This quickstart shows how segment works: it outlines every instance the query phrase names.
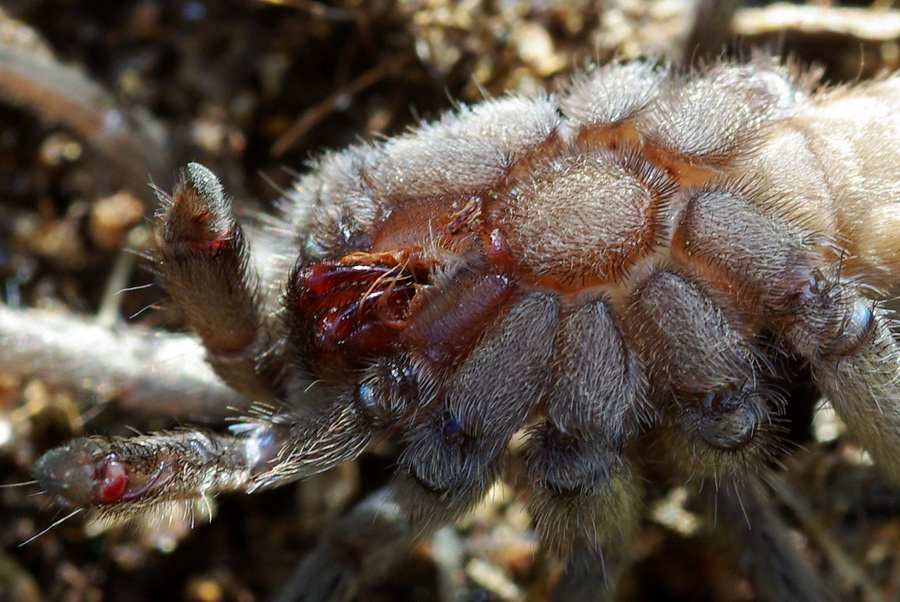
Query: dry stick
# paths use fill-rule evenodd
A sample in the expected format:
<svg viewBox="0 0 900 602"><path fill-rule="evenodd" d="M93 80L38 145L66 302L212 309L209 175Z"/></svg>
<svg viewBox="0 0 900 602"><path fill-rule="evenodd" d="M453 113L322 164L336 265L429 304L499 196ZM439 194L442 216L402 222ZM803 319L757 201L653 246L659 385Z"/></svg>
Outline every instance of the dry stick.
<svg viewBox="0 0 900 602"><path fill-rule="evenodd" d="M808 34L818 34L825 33L849 35L862 40L890 42L900 37L900 11L891 9L875 10L863 8L829 7L812 5L800 6L779 3L760 8L745 8L736 12L732 26L734 34L738 36L751 36L779 32L798 32Z"/></svg>
<svg viewBox="0 0 900 602"><path fill-rule="evenodd" d="M27 48L3 47L0 51L0 98L24 109L34 112L47 122L65 127L87 143L108 162L125 174L125 183L151 208L157 203L146 183L151 179L167 182L174 171L165 159L168 155L160 142L132 123L118 106L113 94L76 69Z"/></svg>
<svg viewBox="0 0 900 602"><path fill-rule="evenodd" d="M355 95L368 88L399 69L407 62L408 57L401 57L395 60L385 60L355 78L317 104L306 111L285 131L279 137L272 146L271 154L275 157L280 157L299 141L306 133L331 113L344 97Z"/></svg>
<svg viewBox="0 0 900 602"><path fill-rule="evenodd" d="M862 590L863 598L866 602L886 602L877 587L865 573L847 554L838 543L830 534L809 504L782 478L774 474L768 474L765 480L782 502L791 509L799 521L803 524L805 531L816 543L839 575Z"/></svg>
<svg viewBox="0 0 900 602"><path fill-rule="evenodd" d="M344 22L356 20L365 12L360 8L344 8L329 6L325 3L312 0L261 0L264 2L278 6L289 6L299 10L305 11L314 17L329 21Z"/></svg>

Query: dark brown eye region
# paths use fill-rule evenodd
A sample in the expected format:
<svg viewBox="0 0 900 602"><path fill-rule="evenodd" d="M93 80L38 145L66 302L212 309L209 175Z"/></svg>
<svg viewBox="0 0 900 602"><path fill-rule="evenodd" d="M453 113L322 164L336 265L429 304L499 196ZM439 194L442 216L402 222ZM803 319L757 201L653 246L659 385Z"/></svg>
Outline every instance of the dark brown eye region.
<svg viewBox="0 0 900 602"><path fill-rule="evenodd" d="M353 459L383 440L397 445L394 480L344 519L346 525L391 523L377 544L345 545L337 535L322 545L343 548L361 565L391 549L393 563L410 545L470 511L504 475L515 447L521 460L519 484L543 546L566 561L574 580L597 574L598 598L612 594L641 521L646 489L687 487L703 513L728 517L719 528L749 551L751 584L759 599L828 599L830 594L791 545L771 534L779 528L761 488L769 469L789 456L793 410L787 366L803 365L856 440L891 481L900 483L900 349L892 316L900 259L896 145L872 140L900 140L900 78L888 77L854 87L817 89L774 60L756 58L745 64L719 62L686 74L649 62L623 62L588 69L560 94L512 95L461 108L407 134L325 155L287 191L269 232L242 227L218 178L205 167L192 162L157 214L155 266L163 285L201 342L209 365L230 388L258 405L227 431L183 430L126 438L88 437L48 452L35 467L37 481L60 502L114 520L149 511L166 513L226 491L253 492L304 479ZM345 559L328 565L323 580L299 583L297 598L339 599L353 591L360 569ZM788 570L772 573L760 559L768 553ZM253 242L265 236L278 240L258 257ZM323 570L315 556L298 572Z"/></svg>

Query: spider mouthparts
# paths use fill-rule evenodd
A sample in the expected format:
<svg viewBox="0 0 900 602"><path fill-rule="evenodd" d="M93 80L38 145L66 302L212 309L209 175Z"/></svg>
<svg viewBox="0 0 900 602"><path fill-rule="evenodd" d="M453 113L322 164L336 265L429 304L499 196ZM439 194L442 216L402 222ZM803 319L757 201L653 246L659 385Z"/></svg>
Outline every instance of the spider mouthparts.
<svg viewBox="0 0 900 602"><path fill-rule="evenodd" d="M312 344L320 351L349 358L371 357L385 354L395 348L399 340L399 333L405 327L409 306L420 287L427 272L424 261L403 256L402 264L383 254L357 254L338 261L325 261L316 263L297 271L292 279L290 299L298 323L312 324Z"/></svg>

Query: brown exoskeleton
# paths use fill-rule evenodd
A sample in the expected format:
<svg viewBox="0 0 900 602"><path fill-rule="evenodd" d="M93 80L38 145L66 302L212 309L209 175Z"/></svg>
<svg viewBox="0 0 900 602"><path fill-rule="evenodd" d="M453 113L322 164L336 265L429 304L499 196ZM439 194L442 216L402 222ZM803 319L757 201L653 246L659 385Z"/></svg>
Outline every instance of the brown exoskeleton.
<svg viewBox="0 0 900 602"><path fill-rule="evenodd" d="M401 554L409 542L465 514L499 477L510 438L524 431L530 508L539 537L580 571L614 575L641 520L642 476L664 465L674 481L708 481L714 506L750 552L760 599L823 599L828 594L768 526L756 478L778 451L788 403L781 392L783 356L801 357L854 436L891 480L900 483L900 350L888 311L898 292L900 173L895 151L900 135L900 77L854 87L815 91L775 62L758 58L747 65L717 64L686 76L647 62L613 64L588 71L560 95L511 96L460 109L405 135L327 155L285 195L278 226L266 234L266 254L254 256L220 183L208 169L192 163L158 214L156 265L163 284L204 345L207 360L228 386L258 406L227 434L188 429L131 438L83 437L47 453L34 468L39 484L59 501L112 519L195 501L227 491L257 491L314 475L356 457L381 438L393 438L404 445L393 483L345 520L370 527L374 537L352 562L339 555L340 537L325 541L319 555L309 560L296 594L306 599L340 599L356 591L358 567ZM7 326L0 356L11 363L20 351ZM736 518L741 500L748 506L749 531ZM767 563L796 568L778 575Z"/></svg>

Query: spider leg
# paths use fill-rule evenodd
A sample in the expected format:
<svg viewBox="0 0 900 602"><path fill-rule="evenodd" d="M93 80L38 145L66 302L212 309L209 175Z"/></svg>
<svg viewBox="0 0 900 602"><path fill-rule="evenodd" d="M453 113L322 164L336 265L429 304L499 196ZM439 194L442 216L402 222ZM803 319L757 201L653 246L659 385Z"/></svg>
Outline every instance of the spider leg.
<svg viewBox="0 0 900 602"><path fill-rule="evenodd" d="M596 546L584 539L572 543L571 554L573 558L580 558L580 562L567 564L566 571L555 584L548 598L549 602L603 602L617 600L619 577L628 565L629 546L625 545L618 547L613 545L605 546L601 553ZM597 569L602 566L602 570Z"/></svg>
<svg viewBox="0 0 900 602"><path fill-rule="evenodd" d="M396 424L411 399L419 399L418 369L401 361L387 361L371 366L357 387L312 389L303 399L293 399L291 407L255 406L244 420L231 426L231 433L220 434L191 428L125 438L92 437L76 439L43 455L34 468L39 485L66 505L90 509L101 518L114 520L142 511L159 511L168 503L191 504L210 496L233 491L252 492L306 478L359 456L379 435Z"/></svg>
<svg viewBox="0 0 900 602"><path fill-rule="evenodd" d="M706 514L717 518L713 532L720 544L742 563L749 574L758 598L772 602L830 602L838 599L805 558L801 556L789 536L790 528L775 510L762 485L756 477L736 479L724 477L716 488L707 487L697 496L699 502L707 508Z"/></svg>
<svg viewBox="0 0 900 602"><path fill-rule="evenodd" d="M367 584L376 582L389 573L396 564L406 558L417 540L417 534L411 526L394 485L390 485L366 497L348 513L323 532L316 547L303 559L282 591L274 598L275 602L288 602L300 600L307 602L336 602L354 600Z"/></svg>
<svg viewBox="0 0 900 602"><path fill-rule="evenodd" d="M520 429L541 400L546 386L553 352L553 341L559 318L559 303L553 296L541 293L525 294L515 302L501 321L448 380L438 395L438 404L406 432L407 447L400 460L396 485L404 492L413 526L429 531L462 515L483 497L499 472L501 458L511 437Z"/></svg>
<svg viewBox="0 0 900 602"><path fill-rule="evenodd" d="M566 591L578 580L598 580L614 588L619 560L615 553L627 549L639 520L639 489L624 451L626 439L637 425L642 409L645 384L637 357L626 345L609 307L605 301L599 300L579 307L564 315L558 337L557 369L552 390L548 394L546 419L531 429L526 451L526 462L533 487L530 508L540 540L567 560L567 573L561 583L559 592Z"/></svg>
<svg viewBox="0 0 900 602"><path fill-rule="evenodd" d="M836 410L847 426L851 435L869 452L881 470L896 483L900 485L900 348L894 332L889 328L887 315L864 299L858 298L849 302L843 330L837 339L823 341L817 352L808 356L814 377L822 391L832 402Z"/></svg>
<svg viewBox="0 0 900 602"><path fill-rule="evenodd" d="M773 377L753 334L742 330L735 316L735 308L719 299L719 303L697 283L677 273L663 270L653 274L635 291L629 329L641 352L650 382L654 383L651 396L658 401L661 412L659 429L666 453L687 477L695 475L714 477L745 471L770 452L773 442L772 421L784 408L770 392Z"/></svg>
<svg viewBox="0 0 900 602"><path fill-rule="evenodd" d="M225 382L250 399L265 401L275 397L283 360L279 350L280 337L276 333L278 321L271 315L263 316L265 301L258 273L250 263L249 248L234 213L230 199L225 196L221 183L211 171L195 162L185 168L183 180L171 196L160 193L162 206L157 215L157 266L163 285L191 327L201 339L207 353L207 361Z"/></svg>
<svg viewBox="0 0 900 602"><path fill-rule="evenodd" d="M39 485L62 504L72 507L91 509L95 517L106 522L112 522L143 512L155 512L160 518L171 517L176 507L189 512L194 503L221 492L246 488L255 459L262 447L251 438L222 435L195 430L182 430L146 436L77 438L44 454L34 465L34 474Z"/></svg>
<svg viewBox="0 0 900 602"><path fill-rule="evenodd" d="M754 310L781 335L789 348L809 361L818 386L832 401L855 439L869 451L881 469L894 481L900 483L900 347L890 327L887 312L863 295L860 285L842 280L840 273L822 250L804 242L784 224L764 215L746 199L754 197L752 191L736 190L700 192L688 204L681 226L680 241L709 279L738 289L749 314ZM725 250L716 241L730 241Z"/></svg>
<svg viewBox="0 0 900 602"><path fill-rule="evenodd" d="M90 510L93 516L107 522L115 522L142 512L170 515L176 506L187 510L204 499L226 492L253 492L262 488L281 485L317 473L360 455L374 438L373 432L359 421L360 414L335 408L334 404L300 414L279 414L247 420L232 427L232 433L223 434L196 429L183 429L129 437L89 437L75 439L44 454L35 465L34 474L39 485L62 504Z"/></svg>
<svg viewBox="0 0 900 602"><path fill-rule="evenodd" d="M484 339L440 391L422 395L422 391L401 403L395 399L380 405L424 414L405 433L408 445L393 483L360 503L350 513L326 531L315 550L302 562L279 600L334 601L352 599L369 580L375 580L409 552L415 543L466 512L483 497L499 471L501 457L510 438L520 428L542 396L553 348L553 334L557 326L559 306L550 295L534 294L521 297L492 331ZM375 398L386 398L377 378L371 378ZM533 336L522 339L523 328ZM398 390L395 385L383 389Z"/></svg>

